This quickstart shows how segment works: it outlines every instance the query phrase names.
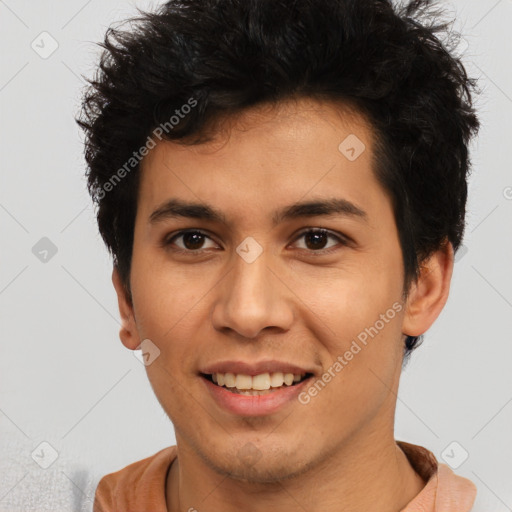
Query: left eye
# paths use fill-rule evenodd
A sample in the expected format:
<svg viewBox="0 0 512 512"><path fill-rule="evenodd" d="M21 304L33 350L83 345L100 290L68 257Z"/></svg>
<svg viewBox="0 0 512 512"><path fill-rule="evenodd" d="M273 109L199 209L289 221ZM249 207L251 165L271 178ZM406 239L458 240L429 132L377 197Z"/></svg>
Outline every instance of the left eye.
<svg viewBox="0 0 512 512"><path fill-rule="evenodd" d="M332 246L326 248L325 244L329 238L334 239L338 241L338 243L344 243L343 239L339 236L332 233L324 229L310 229L301 233L296 240L302 239L306 239L305 250L311 250L315 252L319 252L319 250L323 250L330 249Z"/></svg>
<svg viewBox="0 0 512 512"><path fill-rule="evenodd" d="M204 232L197 230L182 231L169 238L166 238L163 243L164 246L170 246L177 240L182 239L181 244L175 243L178 247L177 252L199 253L208 248L214 248L215 242ZM309 229L299 234L295 239L295 243L302 238L305 242L305 247L298 247L301 249L309 250L313 252L330 252L330 250L336 243L326 247L329 238L336 240L340 245L345 245L346 241L342 237L324 229ZM209 247L204 247L205 240L210 240L214 245Z"/></svg>

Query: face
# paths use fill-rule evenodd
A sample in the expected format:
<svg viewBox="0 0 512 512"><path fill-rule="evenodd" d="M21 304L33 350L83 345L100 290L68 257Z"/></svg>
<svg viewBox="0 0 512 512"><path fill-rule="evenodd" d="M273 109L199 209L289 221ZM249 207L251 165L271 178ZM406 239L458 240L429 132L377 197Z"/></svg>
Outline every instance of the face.
<svg viewBox="0 0 512 512"><path fill-rule="evenodd" d="M392 429L396 389L401 368L405 312L402 296L403 274L401 250L390 199L372 172L373 139L371 128L362 117L338 105L303 99L274 106L260 106L226 122L214 142L191 146L161 141L142 162L130 279L133 306L126 304L117 285L126 326L120 337L133 350L144 339L153 360L146 368L155 395L174 424L178 443L211 468L235 478L266 482L289 477L314 467L361 436ZM204 206L186 209L191 204Z"/></svg>

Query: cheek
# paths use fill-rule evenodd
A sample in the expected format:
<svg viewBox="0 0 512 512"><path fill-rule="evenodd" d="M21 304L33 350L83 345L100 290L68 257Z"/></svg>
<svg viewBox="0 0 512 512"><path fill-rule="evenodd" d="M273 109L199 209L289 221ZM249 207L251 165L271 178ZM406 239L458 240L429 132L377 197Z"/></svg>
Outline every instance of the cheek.
<svg viewBox="0 0 512 512"><path fill-rule="evenodd" d="M317 335L328 343L329 348L344 351L346 344L361 333L364 339L364 333L378 322L377 328L385 336L397 323L396 317L401 294L400 279L397 279L393 271L383 272L378 267L367 264L361 264L350 268L334 269L327 273L316 271L317 276L305 275L303 280L294 282L294 291L306 306L303 310L318 326ZM385 328L382 327L381 315L384 315Z"/></svg>
<svg viewBox="0 0 512 512"><path fill-rule="evenodd" d="M158 339L164 342L172 335L187 329L194 312L202 303L201 298L205 296L212 285L208 283L207 273L188 273L180 268L171 265L162 258L153 254L137 254L134 250L134 255L132 263L132 287L134 306L139 334L141 336Z"/></svg>
<svg viewBox="0 0 512 512"><path fill-rule="evenodd" d="M324 429L334 429L337 433L344 429L347 436L356 431L389 406L391 411L393 394L389 390L394 388L394 383L400 363L401 351L400 314L391 306L382 310L387 322L374 313L380 308L371 308L352 316L344 312L337 325L337 331L342 335L323 344L329 354L324 365L324 374L306 390L306 394L302 398L306 406L308 421Z"/></svg>
<svg viewBox="0 0 512 512"><path fill-rule="evenodd" d="M335 403L339 405L333 415L333 422L343 421L349 416L356 423L379 409L389 395L388 388L392 387L396 372L400 364L402 342L401 325L403 310L401 303L401 282L394 274L394 268L387 272L380 271L376 266L365 266L346 273L339 272L320 287L310 287L310 308L319 315L312 317L319 330L314 335L320 340L324 357L324 376L329 382L324 388L319 384L321 398L315 400L318 414Z"/></svg>

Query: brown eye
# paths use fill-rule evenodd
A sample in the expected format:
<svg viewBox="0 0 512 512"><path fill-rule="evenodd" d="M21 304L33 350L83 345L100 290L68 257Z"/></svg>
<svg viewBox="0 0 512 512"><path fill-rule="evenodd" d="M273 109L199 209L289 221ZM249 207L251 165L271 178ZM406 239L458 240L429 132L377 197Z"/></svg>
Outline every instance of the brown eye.
<svg viewBox="0 0 512 512"><path fill-rule="evenodd" d="M336 247L336 243L326 246L329 242L329 239L333 239L342 245L346 245L345 240L340 236L334 234L324 229L309 229L303 232L298 236L297 240L303 239L305 242L305 247L299 247L299 248L315 252L329 253L331 248Z"/></svg>
<svg viewBox="0 0 512 512"><path fill-rule="evenodd" d="M203 234L198 232L188 232L183 235L183 244L185 248L191 250L195 250L200 249L204 242L204 238L205 238Z"/></svg>
<svg viewBox="0 0 512 512"><path fill-rule="evenodd" d="M164 245L169 246L176 244L179 249L177 251L186 252L199 252L205 249L204 245L206 240L211 240L209 236L202 232L197 230L191 231L183 231L173 236L165 241ZM180 239L182 239L181 244L175 242Z"/></svg>
<svg viewBox="0 0 512 512"><path fill-rule="evenodd" d="M323 232L315 232L311 231L304 234L307 248L312 250L321 249L325 248L325 245L328 241L329 237L327 233Z"/></svg>

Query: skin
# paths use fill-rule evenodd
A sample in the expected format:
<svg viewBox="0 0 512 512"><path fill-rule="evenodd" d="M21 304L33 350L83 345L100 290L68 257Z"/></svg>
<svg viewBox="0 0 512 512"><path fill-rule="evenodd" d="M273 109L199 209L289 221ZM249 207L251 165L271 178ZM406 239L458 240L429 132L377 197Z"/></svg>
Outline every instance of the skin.
<svg viewBox="0 0 512 512"><path fill-rule="evenodd" d="M130 278L132 301L128 299L116 269L112 272L122 318L121 341L133 350L146 338L159 347L160 356L146 368L153 390L175 427L178 457L171 467L166 484L168 511L264 511L270 507L282 511L367 511L377 503L381 512L399 511L420 492L426 483L417 475L394 440L394 419L405 335L421 335L432 325L447 301L453 266L453 247L447 242L423 264L421 277L412 286L404 303L402 255L390 199L373 174L371 161L373 142L372 128L362 116L342 105L302 98L272 106L259 106L224 121L214 141L190 147L163 140L146 156L142 164ZM261 417L241 417L221 409L210 396L197 372L206 364L228 359L251 361L272 358L314 369L319 376L347 351L357 335L376 322L395 302L403 307L306 406L294 400L275 413ZM302 199L346 198L367 212L367 221L347 216L321 216L289 220L272 227L272 212ZM207 203L224 212L228 224L196 219L172 218L151 224L149 215L170 198ZM346 246L330 236L316 249L308 236L298 236L306 228L323 228L353 240ZM338 149L339 143L354 133L367 147L355 161L349 161ZM250 235L263 247L263 253L249 265L235 250ZM181 237L164 247L161 241L182 230L194 228L208 235L195 246ZM250 442L259 457L256 462L240 455ZM195 247L204 249L202 255L191 255ZM190 253L177 254L180 248Z"/></svg>

